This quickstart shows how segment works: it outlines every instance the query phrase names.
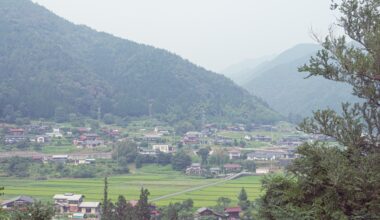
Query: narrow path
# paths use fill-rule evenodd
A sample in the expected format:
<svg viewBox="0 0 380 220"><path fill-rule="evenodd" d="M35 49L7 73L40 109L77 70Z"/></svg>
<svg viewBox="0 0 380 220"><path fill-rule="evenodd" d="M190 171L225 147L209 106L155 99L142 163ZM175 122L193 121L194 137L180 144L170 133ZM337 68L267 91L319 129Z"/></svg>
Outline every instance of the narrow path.
<svg viewBox="0 0 380 220"><path fill-rule="evenodd" d="M148 201L153 202L168 198L176 196L190 192L198 190L212 186L218 185L234 179L238 177L243 174L245 173L243 171L242 173L238 173L227 177L220 181L199 186L194 187L178 192L169 194L155 198L154 198Z"/></svg>

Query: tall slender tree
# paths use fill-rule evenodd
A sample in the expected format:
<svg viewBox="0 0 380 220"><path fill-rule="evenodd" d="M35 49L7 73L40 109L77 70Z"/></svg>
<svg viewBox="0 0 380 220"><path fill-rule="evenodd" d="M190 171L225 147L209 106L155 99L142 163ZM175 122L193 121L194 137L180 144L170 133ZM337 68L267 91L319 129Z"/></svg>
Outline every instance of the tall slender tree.
<svg viewBox="0 0 380 220"><path fill-rule="evenodd" d="M149 220L150 218L150 209L148 201L148 197L150 194L148 190L149 189L144 189L143 187L141 188L140 197L137 204L137 218L143 220Z"/></svg>
<svg viewBox="0 0 380 220"><path fill-rule="evenodd" d="M102 212L102 219L104 220L108 220L112 219L112 207L111 202L108 198L108 178L107 175L104 179L104 193L103 197Z"/></svg>
<svg viewBox="0 0 380 220"><path fill-rule="evenodd" d="M350 84L353 88L353 94L361 98L363 102L353 104L343 103L341 115L329 109L316 111L312 117L304 120L299 127L304 132L315 134L321 134L334 138L340 146L330 146L323 143L305 144L298 149L300 156L289 168L286 176L270 176L263 179L263 186L266 192L258 202L258 213L260 218L265 219L380 219L380 68L380 0L343 0L338 3L333 3L331 8L339 11L342 16L338 22L345 32L344 36L337 37L332 33L320 42L324 48L310 59L309 64L302 66L299 71L308 71L311 76L321 76L327 79Z"/></svg>

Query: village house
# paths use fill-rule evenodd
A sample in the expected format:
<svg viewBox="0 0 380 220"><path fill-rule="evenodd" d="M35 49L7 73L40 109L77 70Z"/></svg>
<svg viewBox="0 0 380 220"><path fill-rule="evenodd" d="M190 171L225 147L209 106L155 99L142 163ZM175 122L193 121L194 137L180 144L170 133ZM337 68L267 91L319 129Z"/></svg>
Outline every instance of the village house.
<svg viewBox="0 0 380 220"><path fill-rule="evenodd" d="M221 174L221 169L218 167L214 167L210 168L210 173L215 176L217 176Z"/></svg>
<svg viewBox="0 0 380 220"><path fill-rule="evenodd" d="M171 146L167 145L154 145L152 146L153 150L157 151L157 150L164 153L173 153L175 150L175 148Z"/></svg>
<svg viewBox="0 0 380 220"><path fill-rule="evenodd" d="M49 133L46 133L47 136L51 138L62 138L63 136L63 134L61 133L59 128L53 128L53 131Z"/></svg>
<svg viewBox="0 0 380 220"><path fill-rule="evenodd" d="M78 207L79 207L79 212L88 215L94 215L98 217L100 216L100 202L81 202Z"/></svg>
<svg viewBox="0 0 380 220"><path fill-rule="evenodd" d="M4 138L4 143L7 144L15 144L20 142L27 141L29 139L28 136L24 135L6 135Z"/></svg>
<svg viewBox="0 0 380 220"><path fill-rule="evenodd" d="M195 214L195 220L198 220L206 218L211 218L219 220L221 220L225 219L225 216L222 214L220 214L209 208L202 207L197 210Z"/></svg>
<svg viewBox="0 0 380 220"><path fill-rule="evenodd" d="M95 216L98 217L100 216L100 203L98 202L84 202L84 196L80 194L66 193L64 194L58 194L54 195L53 200L54 198L54 204L59 214L73 213L90 214Z"/></svg>
<svg viewBox="0 0 380 220"><path fill-rule="evenodd" d="M253 137L252 138L253 141L266 142L270 142L273 140L271 139L273 138L262 135L257 135Z"/></svg>
<svg viewBox="0 0 380 220"><path fill-rule="evenodd" d="M185 171L186 175L197 176L201 176L205 171L201 166L199 163L193 163L191 166L187 167Z"/></svg>
<svg viewBox="0 0 380 220"><path fill-rule="evenodd" d="M143 139L145 141L160 142L162 139L162 134L150 133L146 134L144 134Z"/></svg>
<svg viewBox="0 0 380 220"><path fill-rule="evenodd" d="M20 128L11 128L8 130L8 134L10 135L17 136L21 136L25 134L25 133L24 129Z"/></svg>
<svg viewBox="0 0 380 220"><path fill-rule="evenodd" d="M66 163L68 159L68 155L52 155L51 159L53 162L60 163Z"/></svg>
<svg viewBox="0 0 380 220"><path fill-rule="evenodd" d="M242 171L242 166L239 164L226 164L222 167L224 168L224 172L227 173L237 173Z"/></svg>
<svg viewBox="0 0 380 220"><path fill-rule="evenodd" d="M188 132L184 135L184 136L182 140L183 143L185 144L192 145L190 144L196 145L194 144L199 144L201 143L201 139L202 135L200 132L192 131Z"/></svg>
<svg viewBox="0 0 380 220"><path fill-rule="evenodd" d="M64 213L72 213L79 212L79 206L82 202L84 198L84 196L80 194L66 193L64 194L58 194L54 195L53 200L54 198L54 204L59 212L59 213L63 214Z"/></svg>
<svg viewBox="0 0 380 220"><path fill-rule="evenodd" d="M240 159L241 155L241 151L236 149L233 149L228 151L229 159L232 160L236 159Z"/></svg>
<svg viewBox="0 0 380 220"><path fill-rule="evenodd" d="M13 209L18 208L16 209L23 208L24 208L34 203L34 199L30 197L21 195L21 196L16 197L2 202L0 207L3 209Z"/></svg>
<svg viewBox="0 0 380 220"><path fill-rule="evenodd" d="M247 154L247 160L277 160L283 158L287 158L289 153L287 151L281 150L257 150L253 152Z"/></svg>
<svg viewBox="0 0 380 220"><path fill-rule="evenodd" d="M234 140L231 138L221 136L217 136L214 141L215 144L218 145L232 145L234 144Z"/></svg>
<svg viewBox="0 0 380 220"><path fill-rule="evenodd" d="M73 144L77 146L77 147L81 147L92 148L102 145L104 145L104 140L103 140L98 136L100 135L94 134L84 134L80 136L79 139L75 139L73 140Z"/></svg>
<svg viewBox="0 0 380 220"><path fill-rule="evenodd" d="M228 208L227 208L223 211L225 212L227 216L227 220L239 220L240 218L240 216L239 216L242 211L243 210L239 207L230 207Z"/></svg>
<svg viewBox="0 0 380 220"><path fill-rule="evenodd" d="M157 151L153 150L144 149L140 148L139 153L139 154L144 155L156 156L157 155Z"/></svg>
<svg viewBox="0 0 380 220"><path fill-rule="evenodd" d="M170 132L167 130L159 127L155 127L154 131L156 134L160 134L166 136L170 135Z"/></svg>

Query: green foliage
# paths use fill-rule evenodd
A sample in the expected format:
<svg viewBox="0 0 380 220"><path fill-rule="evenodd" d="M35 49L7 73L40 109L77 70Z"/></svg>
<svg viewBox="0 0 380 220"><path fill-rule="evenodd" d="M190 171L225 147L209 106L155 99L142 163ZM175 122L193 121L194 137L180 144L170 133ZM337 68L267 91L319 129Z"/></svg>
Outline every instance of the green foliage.
<svg viewBox="0 0 380 220"><path fill-rule="evenodd" d="M54 118L58 121L67 121L70 113L95 118L102 117L107 123L111 123L108 113L121 118L152 116L171 123L182 121L200 121L203 111L209 120L223 119L228 120L264 122L279 119L278 114L268 108L265 103L239 87L223 76L203 69L167 51L125 40L104 33L100 33L83 26L74 25L53 14L42 7L25 0L6 0L0 2L0 43L8 47L0 47L0 53L4 58L0 65L0 106L6 106L0 113L0 118L13 123L17 117L42 118Z"/></svg>
<svg viewBox="0 0 380 220"><path fill-rule="evenodd" d="M111 204L112 203L110 199L108 197L108 177L105 177L104 180L104 191L103 195L102 210L102 220L107 220L112 219L112 214L113 216Z"/></svg>
<svg viewBox="0 0 380 220"><path fill-rule="evenodd" d="M289 168L285 176L268 177L263 180L263 187L266 192L258 202L258 214L260 218L267 219L376 219L380 217L380 198L379 194L380 182L380 89L379 59L380 55L380 1L373 1L344 0L337 4L333 4L332 8L340 11L342 15L339 21L345 32L345 36L339 37L329 36L322 42L323 49L310 59L309 65L304 65L300 70L309 72L311 76L321 76L327 79L347 83L353 87L355 95L363 99L361 103L350 104L346 103L342 105L342 110L340 114L330 109L316 111L312 117L304 120L299 126L302 131L314 134L322 134L335 138L340 145L336 147L326 146L321 143L305 144L298 149L300 156ZM347 43L347 37L354 41Z"/></svg>
<svg viewBox="0 0 380 220"><path fill-rule="evenodd" d="M20 210L16 209L11 211L10 214L10 219L21 220L44 220L51 219L55 215L55 211L53 205L49 203L45 204L40 201L35 201L32 205L28 206L26 210Z"/></svg>
<svg viewBox="0 0 380 220"><path fill-rule="evenodd" d="M186 167L191 165L191 158L187 153L183 151L179 151L173 156L171 161L172 167L175 170L179 171L183 171Z"/></svg>
<svg viewBox="0 0 380 220"><path fill-rule="evenodd" d="M149 220L150 218L150 210L148 201L148 197L150 194L148 190L148 189L141 188L140 197L137 204L136 209L136 215L138 219L145 220Z"/></svg>
<svg viewBox="0 0 380 220"><path fill-rule="evenodd" d="M226 197L219 197L217 200L217 206L216 210L220 211L224 211L225 208L229 207L230 203L231 203L231 199Z"/></svg>
<svg viewBox="0 0 380 220"><path fill-rule="evenodd" d="M201 164L204 166L208 164L208 161L207 161L210 151L210 149L208 148L202 148L198 150L197 153L201 158L202 160L201 159Z"/></svg>
<svg viewBox="0 0 380 220"><path fill-rule="evenodd" d="M129 217L133 216L131 212L132 207L129 202L128 204L124 196L120 195L119 194L118 200L115 205L116 205L115 211L115 215L117 219L124 220L128 219Z"/></svg>
<svg viewBox="0 0 380 220"><path fill-rule="evenodd" d="M174 204L171 203L166 207L162 210L163 218L163 219L172 220L192 220L194 219L193 212L193 201L192 199L188 199L180 203L178 202Z"/></svg>
<svg viewBox="0 0 380 220"><path fill-rule="evenodd" d="M117 162L118 164L118 172L123 173L127 173L129 172L128 165L130 163L135 162L137 155L138 155L137 150L137 144L134 142L118 142L112 147L114 148L112 156Z"/></svg>
<svg viewBox="0 0 380 220"><path fill-rule="evenodd" d="M250 207L250 201L248 200L248 196L244 187L243 187L240 192L238 196L238 200L239 200L238 204L241 208L241 209L245 211L246 210Z"/></svg>

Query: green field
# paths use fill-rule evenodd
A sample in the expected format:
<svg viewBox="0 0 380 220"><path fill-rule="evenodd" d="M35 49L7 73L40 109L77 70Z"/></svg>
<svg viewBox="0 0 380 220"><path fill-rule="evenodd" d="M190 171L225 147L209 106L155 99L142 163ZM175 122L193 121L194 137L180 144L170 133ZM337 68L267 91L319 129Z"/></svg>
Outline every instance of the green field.
<svg viewBox="0 0 380 220"><path fill-rule="evenodd" d="M171 171L169 167L146 166L130 175L115 176L109 177L109 196L114 202L118 195L122 194L129 200L136 200L139 196L139 191L142 186L149 189L151 194L150 199L173 193L178 192L194 187L220 181L220 179L206 179L186 176L174 171ZM19 195L28 195L46 201L51 201L52 196L56 194L69 192L78 193L85 195L87 201L101 201L103 194L103 178L81 179L59 179L41 180L21 179L1 177L0 182L5 188L4 192L5 194L4 198L8 198ZM228 197L236 203L238 193L243 186L246 189L250 200L256 199L261 192L260 187L260 177L254 176L241 178L205 188L157 201L154 203L160 206L166 205L171 202L182 201L189 198L193 198L195 207L208 206L214 206L218 197Z"/></svg>

